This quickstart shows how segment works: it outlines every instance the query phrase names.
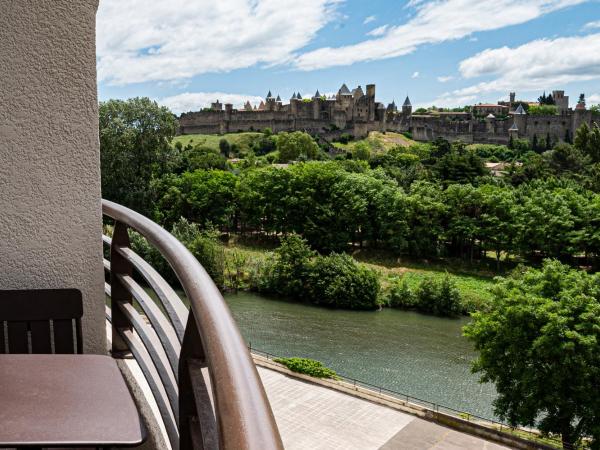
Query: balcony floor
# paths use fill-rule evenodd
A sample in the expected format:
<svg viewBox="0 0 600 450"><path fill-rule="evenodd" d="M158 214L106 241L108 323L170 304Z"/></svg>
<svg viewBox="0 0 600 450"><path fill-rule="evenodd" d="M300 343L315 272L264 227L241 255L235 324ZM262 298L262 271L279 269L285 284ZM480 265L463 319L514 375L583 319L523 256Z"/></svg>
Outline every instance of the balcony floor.
<svg viewBox="0 0 600 450"><path fill-rule="evenodd" d="M423 450L421 449L455 450L501 450L509 448L473 436L456 431L396 410L330 389L287 376L281 373L261 367L257 367L272 408L286 449L290 450L323 449L365 450L386 449Z"/></svg>

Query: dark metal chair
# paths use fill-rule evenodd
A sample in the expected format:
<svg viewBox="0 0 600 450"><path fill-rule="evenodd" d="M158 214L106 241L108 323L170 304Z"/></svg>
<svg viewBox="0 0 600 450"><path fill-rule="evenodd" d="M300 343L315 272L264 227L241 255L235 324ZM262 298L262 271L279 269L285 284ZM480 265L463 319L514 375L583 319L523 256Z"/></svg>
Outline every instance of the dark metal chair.
<svg viewBox="0 0 600 450"><path fill-rule="evenodd" d="M81 292L75 289L41 289L39 290L0 290L0 354L19 354L23 353L40 354L83 354L81 323L83 312Z"/></svg>

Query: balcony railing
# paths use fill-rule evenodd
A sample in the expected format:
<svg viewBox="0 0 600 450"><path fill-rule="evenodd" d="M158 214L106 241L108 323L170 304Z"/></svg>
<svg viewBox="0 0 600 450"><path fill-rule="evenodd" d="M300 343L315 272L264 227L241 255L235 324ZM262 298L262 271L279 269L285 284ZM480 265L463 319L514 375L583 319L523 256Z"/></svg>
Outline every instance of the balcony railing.
<svg viewBox="0 0 600 450"><path fill-rule="evenodd" d="M114 357L124 357L132 354L142 370L158 406L173 449L251 449L262 450L283 448L276 424L256 369L239 331L221 294L205 270L185 246L161 227L147 218L127 208L104 199L102 205L103 215L115 220L112 237L103 236L103 242L110 247L110 261L104 260L104 268L110 275L110 283L105 284L106 293L111 299L111 307L106 307L107 318L112 324L112 352ZM190 303L189 311L171 286L143 259L130 248L128 229L133 229L141 235L162 254L178 278ZM144 287L136 281L140 276L155 293L161 304L155 302Z"/></svg>

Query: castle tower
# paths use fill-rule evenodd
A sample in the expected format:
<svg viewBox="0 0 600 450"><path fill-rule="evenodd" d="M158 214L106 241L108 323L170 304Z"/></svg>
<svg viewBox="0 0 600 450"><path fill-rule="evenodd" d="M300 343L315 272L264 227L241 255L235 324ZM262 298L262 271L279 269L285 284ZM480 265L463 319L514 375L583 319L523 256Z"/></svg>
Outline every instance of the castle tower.
<svg viewBox="0 0 600 450"><path fill-rule="evenodd" d="M519 105L513 113L512 111L514 125L517 128L521 135L525 135L526 131L527 114L521 103Z"/></svg>
<svg viewBox="0 0 600 450"><path fill-rule="evenodd" d="M412 113L412 105L408 96L407 96L402 106L402 114L406 117L410 116Z"/></svg>
<svg viewBox="0 0 600 450"><path fill-rule="evenodd" d="M556 106L558 114L565 114L568 112L569 104L569 97L564 95L564 90L555 90L551 92Z"/></svg>
<svg viewBox="0 0 600 450"><path fill-rule="evenodd" d="M223 104L218 101L220 100L216 100L216 102L211 103L211 109L214 111L222 111L223 109Z"/></svg>
<svg viewBox="0 0 600 450"><path fill-rule="evenodd" d="M486 115L486 131L489 133L494 133L495 129L495 119L496 119L494 115L490 113L487 117Z"/></svg>
<svg viewBox="0 0 600 450"><path fill-rule="evenodd" d="M376 115L375 92L375 84L369 84L367 85L366 86L366 95L368 99L369 115L368 120L372 123L375 119Z"/></svg>
<svg viewBox="0 0 600 450"><path fill-rule="evenodd" d="M509 128L508 133L509 131L509 139L515 140L518 139L519 135L519 130L517 125L516 122L513 122L513 125Z"/></svg>
<svg viewBox="0 0 600 450"><path fill-rule="evenodd" d="M269 111L274 111L276 108L276 100L272 95L270 89L265 100L265 109Z"/></svg>
<svg viewBox="0 0 600 450"><path fill-rule="evenodd" d="M515 103L516 99L516 93L514 92L510 92L509 95L509 100L511 109L512 109L512 105Z"/></svg>

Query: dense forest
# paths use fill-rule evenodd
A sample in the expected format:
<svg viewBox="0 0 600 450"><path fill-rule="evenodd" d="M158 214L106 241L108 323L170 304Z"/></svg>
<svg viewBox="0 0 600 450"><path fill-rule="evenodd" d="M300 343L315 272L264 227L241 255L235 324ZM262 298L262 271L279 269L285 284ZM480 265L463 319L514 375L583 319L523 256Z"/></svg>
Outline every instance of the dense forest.
<svg viewBox="0 0 600 450"><path fill-rule="evenodd" d="M114 122L128 121L125 112L132 110L110 103L102 104L101 127L102 149L102 154L104 195L143 213L169 228L182 217L205 228L215 228L222 232L274 236L296 233L304 237L312 248L322 253L350 251L357 247L379 248L417 258L458 257L472 262L492 258L498 262L516 257L533 263L550 256L572 264L598 266L600 245L600 128L584 126L578 131L573 145L561 143L539 154L522 141L511 147L451 144L441 139L429 144L400 147L356 158L349 152L329 157L308 134L297 132L273 136L269 131L258 133L242 154L231 164L231 146L220 143L219 150L201 145L170 145L177 126L169 112L151 104L137 105L154 112L144 118L155 123L151 132L119 134ZM491 176L483 160L499 160L499 155L510 160L503 176ZM270 164L284 152L288 161L292 146L297 163L289 164ZM258 157L254 150L269 148L271 153ZM134 164L126 164L123 158L134 160Z"/></svg>

